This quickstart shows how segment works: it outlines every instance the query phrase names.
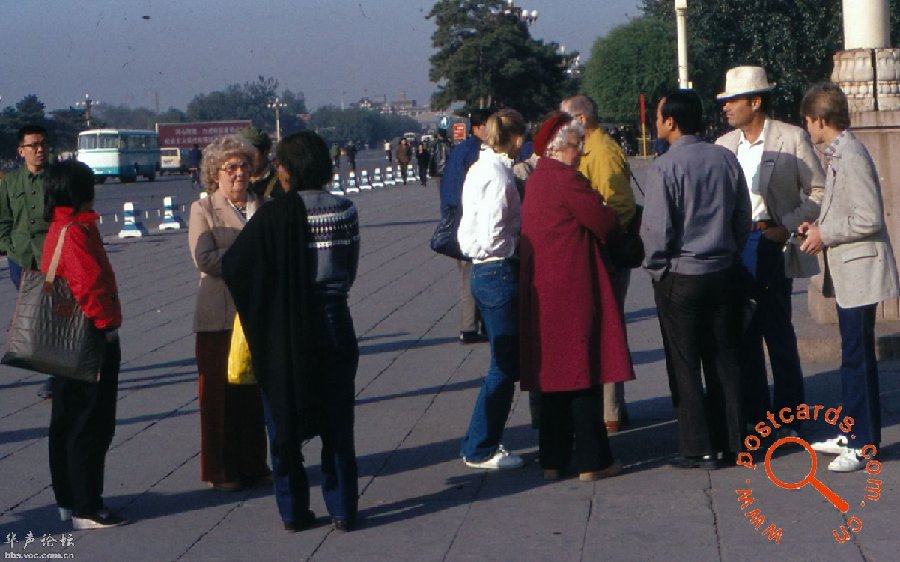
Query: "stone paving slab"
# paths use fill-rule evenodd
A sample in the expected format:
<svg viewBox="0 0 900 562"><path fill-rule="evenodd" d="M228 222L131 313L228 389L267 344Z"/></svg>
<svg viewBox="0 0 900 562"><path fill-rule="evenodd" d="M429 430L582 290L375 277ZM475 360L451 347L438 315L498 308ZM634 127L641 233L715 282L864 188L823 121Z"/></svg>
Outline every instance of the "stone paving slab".
<svg viewBox="0 0 900 562"><path fill-rule="evenodd" d="M674 470L664 462L676 449L676 429L648 276L635 270L626 306L629 338L639 380L626 385L632 425L610 439L615 454L627 465L624 475L590 484L571 479L547 483L541 477L526 395L517 392L504 439L508 448L525 456L525 467L504 473L484 473L464 467L457 450L489 359L487 347L458 345L457 273L454 262L431 253L426 245L437 218L437 192L433 184L426 188L398 188L355 195L363 224L360 275L349 299L362 351L357 383L356 433L360 468L360 509L366 523L352 534L331 532L318 486L319 443L313 439L305 449L312 487L311 506L323 523L317 529L295 534L283 531L270 490L257 488L229 494L207 490L199 480L199 427L191 326L197 275L187 251L186 231L153 234L137 241L107 237L109 254L119 281L125 314L117 431L106 465L106 500L133 522L127 527L75 533L57 519L46 456L46 434L50 405L34 396L44 377L0 366L0 538L15 532L19 542L0 545L0 550L22 554L25 534L71 534L72 546L29 544L28 552L71 554L75 560L205 561L282 560L344 561L461 560L896 560L900 544L897 534L900 440L900 363L882 362L882 391L885 420L881 498L860 508L867 480L863 474L833 475L819 462L818 478L851 503L850 514L840 514L810 487L790 492L771 485L763 471L737 467L712 472ZM804 361L809 402L833 405L840 397L840 382L835 361L815 362ZM792 449L774 459L773 470L785 478L802 477L810 456ZM757 509L784 531L779 545L760 535L745 513ZM16 299L0 258L0 319L9 317ZM852 515L859 515L864 527L845 544L836 544L831 534ZM796 284L794 300L795 319L801 339L808 321L803 284ZM186 202L194 196L187 186L171 180L162 186ZM755 503L741 511L738 489L751 489Z"/></svg>

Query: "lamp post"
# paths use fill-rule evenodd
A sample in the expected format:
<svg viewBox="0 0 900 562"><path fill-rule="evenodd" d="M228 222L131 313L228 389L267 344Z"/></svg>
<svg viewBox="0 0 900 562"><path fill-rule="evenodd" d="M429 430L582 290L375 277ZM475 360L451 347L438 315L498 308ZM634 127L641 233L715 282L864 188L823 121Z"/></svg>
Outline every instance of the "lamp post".
<svg viewBox="0 0 900 562"><path fill-rule="evenodd" d="M679 88L684 89L690 88L691 84L688 78L687 45L686 30L686 21L688 2L687 0L674 0L677 25L678 72Z"/></svg>
<svg viewBox="0 0 900 562"><path fill-rule="evenodd" d="M86 92L84 101L76 102L76 107L83 107L84 109L85 120L86 128L91 129L91 109L96 100L91 99L90 95Z"/></svg>
<svg viewBox="0 0 900 562"><path fill-rule="evenodd" d="M288 107L288 104L282 101L277 97L266 105L267 107L275 110L276 132L276 138L277 142L281 142L280 110Z"/></svg>
<svg viewBox="0 0 900 562"><path fill-rule="evenodd" d="M523 9L520 7L514 5L513 0L507 0L507 6L503 11L504 15L515 17L518 21L528 27L534 24L538 18L538 10L533 10Z"/></svg>

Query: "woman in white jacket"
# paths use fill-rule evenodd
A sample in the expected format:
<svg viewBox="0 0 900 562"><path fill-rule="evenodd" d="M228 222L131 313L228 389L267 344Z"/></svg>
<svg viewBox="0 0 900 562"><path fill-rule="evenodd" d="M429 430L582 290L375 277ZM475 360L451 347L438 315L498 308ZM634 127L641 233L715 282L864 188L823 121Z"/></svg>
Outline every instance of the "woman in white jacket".
<svg viewBox="0 0 900 562"><path fill-rule="evenodd" d="M514 159L522 145L526 129L522 116L514 110L505 109L494 113L486 122L484 143L478 159L467 172L462 193L462 215L458 232L459 247L473 262L470 281L473 296L486 328L491 347L491 363L482 385L461 449L461 455L466 465L474 468L493 469L517 468L523 464L521 457L509 454L500 443L519 373L518 281L519 277L517 251L520 227L520 200L512 170Z"/></svg>

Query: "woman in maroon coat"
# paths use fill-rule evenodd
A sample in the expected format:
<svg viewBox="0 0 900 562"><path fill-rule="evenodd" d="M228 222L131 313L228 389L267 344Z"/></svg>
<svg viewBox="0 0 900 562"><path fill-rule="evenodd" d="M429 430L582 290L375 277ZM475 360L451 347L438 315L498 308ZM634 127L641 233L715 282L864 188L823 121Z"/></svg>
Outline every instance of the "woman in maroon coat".
<svg viewBox="0 0 900 562"><path fill-rule="evenodd" d="M581 480L590 481L620 473L622 465L612 458L602 413L602 384L634 379L623 318L615 298L609 275L605 243L607 236L619 227L616 216L577 168L583 147L583 127L568 114L553 113L535 136L535 152L542 155L527 182L522 210L520 302L521 352L521 389L540 392L539 452L545 479L557 479L567 470L578 473Z"/></svg>

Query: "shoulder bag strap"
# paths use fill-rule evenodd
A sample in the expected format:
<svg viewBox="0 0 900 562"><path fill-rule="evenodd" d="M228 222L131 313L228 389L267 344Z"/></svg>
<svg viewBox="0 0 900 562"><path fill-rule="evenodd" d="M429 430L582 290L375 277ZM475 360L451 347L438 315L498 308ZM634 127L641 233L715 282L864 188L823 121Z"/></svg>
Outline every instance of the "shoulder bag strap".
<svg viewBox="0 0 900 562"><path fill-rule="evenodd" d="M73 223L69 223L62 228L46 275L46 282L52 284L55 279L56 273L60 259L65 236L68 229Z"/></svg>

